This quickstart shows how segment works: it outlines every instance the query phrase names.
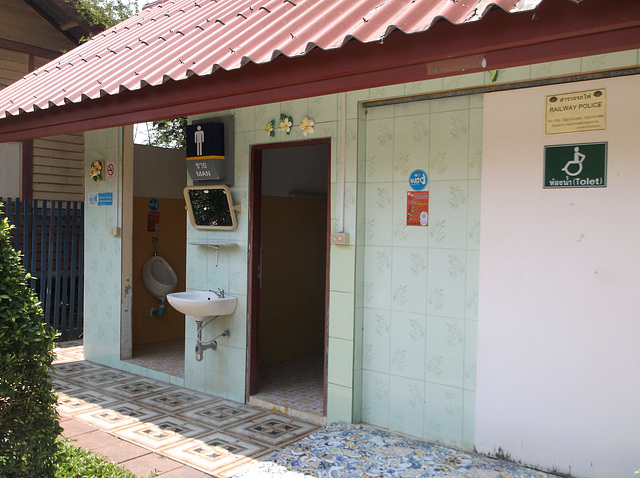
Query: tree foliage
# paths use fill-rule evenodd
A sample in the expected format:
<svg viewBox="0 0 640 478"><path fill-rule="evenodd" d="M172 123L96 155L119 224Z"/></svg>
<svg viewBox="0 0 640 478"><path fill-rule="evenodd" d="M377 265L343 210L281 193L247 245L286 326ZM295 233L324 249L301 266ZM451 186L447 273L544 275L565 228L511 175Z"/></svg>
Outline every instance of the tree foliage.
<svg viewBox="0 0 640 478"><path fill-rule="evenodd" d="M72 4L86 22L93 26L98 26L106 29L119 23L134 15L138 11L136 0L65 0Z"/></svg>
<svg viewBox="0 0 640 478"><path fill-rule="evenodd" d="M174 149L186 149L186 144L185 133L187 120L184 116L179 118L176 118L158 121L153 121L153 128L150 132L149 137L149 143L150 145Z"/></svg>
<svg viewBox="0 0 640 478"><path fill-rule="evenodd" d="M44 326L42 310L33 290L28 286L29 275L25 274L20 255L10 246L10 226L6 217L0 221L0 468L2 477L44 477L53 476L58 448L57 438L61 431L55 407L57 400L52 388L51 367L54 356L53 348L54 332L47 332Z"/></svg>

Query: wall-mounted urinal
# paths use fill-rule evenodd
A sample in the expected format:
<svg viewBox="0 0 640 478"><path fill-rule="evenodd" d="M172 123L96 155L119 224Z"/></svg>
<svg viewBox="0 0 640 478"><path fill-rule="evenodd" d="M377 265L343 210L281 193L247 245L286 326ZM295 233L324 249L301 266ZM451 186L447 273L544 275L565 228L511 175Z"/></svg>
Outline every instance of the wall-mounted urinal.
<svg viewBox="0 0 640 478"><path fill-rule="evenodd" d="M157 255L156 243L158 239L154 237L152 241L154 245L154 255L148 258L143 264L142 273L143 281L149 292L160 300L158 309L151 309L150 314L156 316L160 316L164 315L164 303L167 294L171 293L175 290L177 283L177 277L174 271L165 259Z"/></svg>

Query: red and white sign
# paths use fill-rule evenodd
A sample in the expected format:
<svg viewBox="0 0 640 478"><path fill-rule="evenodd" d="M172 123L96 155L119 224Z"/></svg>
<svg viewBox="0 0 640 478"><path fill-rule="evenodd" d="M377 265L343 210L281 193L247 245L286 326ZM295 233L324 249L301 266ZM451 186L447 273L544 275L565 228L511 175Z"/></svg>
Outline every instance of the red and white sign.
<svg viewBox="0 0 640 478"><path fill-rule="evenodd" d="M106 181L113 182L116 180L116 167L115 162L107 162L106 171Z"/></svg>
<svg viewBox="0 0 640 478"><path fill-rule="evenodd" d="M429 191L407 191L407 226L421 226L423 227L428 226L429 215L428 217Z"/></svg>

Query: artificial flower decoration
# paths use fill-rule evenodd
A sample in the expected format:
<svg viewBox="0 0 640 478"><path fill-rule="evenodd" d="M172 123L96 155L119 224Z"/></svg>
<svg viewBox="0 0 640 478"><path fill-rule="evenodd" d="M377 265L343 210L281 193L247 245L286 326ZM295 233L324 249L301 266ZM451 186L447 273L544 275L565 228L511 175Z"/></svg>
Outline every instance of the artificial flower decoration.
<svg viewBox="0 0 640 478"><path fill-rule="evenodd" d="M314 132L314 128L313 127L315 123L311 118L305 117L301 120L300 127L300 128L302 132L305 137L309 134Z"/></svg>
<svg viewBox="0 0 640 478"><path fill-rule="evenodd" d="M266 129L266 134L269 136L274 137L275 135L275 120L272 120L267 124Z"/></svg>
<svg viewBox="0 0 640 478"><path fill-rule="evenodd" d="M96 160L91 163L90 174L89 172L90 177L94 182L101 181L103 180L102 171L102 161L98 160Z"/></svg>
<svg viewBox="0 0 640 478"><path fill-rule="evenodd" d="M278 126L278 130L286 132L287 135L289 135L291 130L292 122L292 117L282 114L280 116L280 122Z"/></svg>

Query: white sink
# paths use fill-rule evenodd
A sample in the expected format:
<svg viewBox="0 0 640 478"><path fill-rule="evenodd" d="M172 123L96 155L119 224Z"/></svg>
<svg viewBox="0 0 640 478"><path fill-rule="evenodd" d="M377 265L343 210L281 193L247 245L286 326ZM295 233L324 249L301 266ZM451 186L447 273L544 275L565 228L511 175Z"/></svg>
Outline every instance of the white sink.
<svg viewBox="0 0 640 478"><path fill-rule="evenodd" d="M201 320L202 317L207 317L225 315L230 315L235 311L237 303L237 298L226 296L223 298L218 297L215 293L208 291L187 291L183 292L171 293L167 295L167 300L175 309L184 314L194 316L195 320Z"/></svg>

